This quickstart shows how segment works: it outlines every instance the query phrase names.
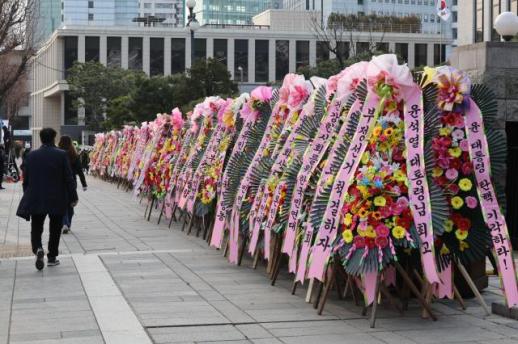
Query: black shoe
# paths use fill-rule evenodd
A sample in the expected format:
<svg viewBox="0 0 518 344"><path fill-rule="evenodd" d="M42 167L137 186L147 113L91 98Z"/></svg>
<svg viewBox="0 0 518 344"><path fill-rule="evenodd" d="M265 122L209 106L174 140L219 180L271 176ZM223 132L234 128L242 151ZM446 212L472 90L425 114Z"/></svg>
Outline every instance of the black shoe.
<svg viewBox="0 0 518 344"><path fill-rule="evenodd" d="M44 267L44 251L42 248L38 248L37 252L36 253L36 260L35 265L37 269L38 270L42 270Z"/></svg>
<svg viewBox="0 0 518 344"><path fill-rule="evenodd" d="M47 266L51 267L49 266L55 266L60 265L60 261L54 257L52 258L48 258L47 265Z"/></svg>

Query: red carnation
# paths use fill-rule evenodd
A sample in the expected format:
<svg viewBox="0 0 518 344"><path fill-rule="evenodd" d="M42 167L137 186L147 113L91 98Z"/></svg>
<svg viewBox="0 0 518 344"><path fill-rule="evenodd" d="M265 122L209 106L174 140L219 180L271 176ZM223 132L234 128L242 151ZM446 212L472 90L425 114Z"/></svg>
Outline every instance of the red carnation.
<svg viewBox="0 0 518 344"><path fill-rule="evenodd" d="M353 240L354 245L359 249L364 248L366 243L364 237L359 236L355 236Z"/></svg>

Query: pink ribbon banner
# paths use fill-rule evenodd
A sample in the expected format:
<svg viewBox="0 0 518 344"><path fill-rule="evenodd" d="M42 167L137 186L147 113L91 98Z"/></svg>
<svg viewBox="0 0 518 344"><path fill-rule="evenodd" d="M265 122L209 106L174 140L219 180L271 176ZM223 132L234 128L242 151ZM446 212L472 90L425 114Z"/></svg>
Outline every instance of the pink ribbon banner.
<svg viewBox="0 0 518 344"><path fill-rule="evenodd" d="M431 207L424 160L424 115L421 90L417 87L414 87L408 92L404 110L405 142L407 149L407 156L406 161L409 184L409 205L413 214L414 224L420 239L421 262L425 276L430 283L440 283L435 263L434 244Z"/></svg>
<svg viewBox="0 0 518 344"><path fill-rule="evenodd" d="M488 146L485 134L481 111L473 100L469 98L469 109L465 116L465 123L467 138L469 145L469 153L473 164L477 186L477 190L484 219L490 231L492 239L494 252L498 262L498 271L501 279L501 283L508 307L518 306L518 294L517 279L513 257L511 244L509 238L506 222L504 217L500 210L492 182L490 176L490 162Z"/></svg>
<svg viewBox="0 0 518 344"><path fill-rule="evenodd" d="M229 261L237 265L239 231L240 221L240 213L241 207L249 188L251 175L263 157L263 152L267 147L271 139L270 134L276 119L277 112L279 111L279 103L277 103L269 119L266 130L262 138L261 142L247 171L240 185L232 210L230 226L229 249Z"/></svg>
<svg viewBox="0 0 518 344"><path fill-rule="evenodd" d="M215 221L210 245L214 247L221 248L227 217L229 214L229 209L226 208L224 202L224 195L226 194L230 181L230 171L225 170L221 184L221 188L218 194L218 196ZM231 160L239 153L244 151L252 127L255 121L247 120L243 123L243 127L241 130L231 153L230 160Z"/></svg>
<svg viewBox="0 0 518 344"><path fill-rule="evenodd" d="M318 199L324 190L328 178L334 175L331 162L335 160L338 153L338 148L343 144L345 139L355 134L353 133L348 134L348 122L350 118L354 113L362 110L362 105L360 102L354 112L350 111L345 121L342 125L338 134L337 139L330 151L326 164L324 167L319 180L313 200L312 205ZM297 272L296 281L302 283L305 278L307 263L311 246L314 229L310 220L308 220L305 225L305 231L300 252L299 261L297 267ZM295 247L293 252L297 252ZM290 259L294 257L292 252L292 256ZM297 223L294 227L297 228ZM299 221L297 217L297 222Z"/></svg>
<svg viewBox="0 0 518 344"><path fill-rule="evenodd" d="M362 156L367 146L370 135L379 113L378 105L382 106L384 102L375 92L369 91L364 109L357 129L350 146L345 159L341 166L333 186L330 198L318 232L316 241L312 249L311 259L308 277L322 280L327 263L331 253L333 242L336 238L340 212L342 208L345 194L349 187Z"/></svg>

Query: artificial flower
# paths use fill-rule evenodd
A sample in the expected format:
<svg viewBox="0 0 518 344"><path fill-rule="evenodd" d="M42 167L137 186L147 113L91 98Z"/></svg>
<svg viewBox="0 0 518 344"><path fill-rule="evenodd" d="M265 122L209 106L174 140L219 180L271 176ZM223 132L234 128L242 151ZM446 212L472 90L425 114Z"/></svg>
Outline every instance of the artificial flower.
<svg viewBox="0 0 518 344"><path fill-rule="evenodd" d="M478 203L478 202L476 198L472 196L467 196L465 200L467 207L471 209L475 209L477 207Z"/></svg>
<svg viewBox="0 0 518 344"><path fill-rule="evenodd" d="M374 198L374 205L378 206L379 207L384 207L386 204L386 199L382 196L378 196Z"/></svg>
<svg viewBox="0 0 518 344"><path fill-rule="evenodd" d="M404 227L398 225L394 227L393 227L392 231L392 235L397 239L402 239L405 237L406 231Z"/></svg>
<svg viewBox="0 0 518 344"><path fill-rule="evenodd" d="M468 236L468 231L463 230L459 229L458 228L455 232L455 235L458 240L461 241L465 240Z"/></svg>
<svg viewBox="0 0 518 344"><path fill-rule="evenodd" d="M456 196L451 199L451 204L454 209L460 209L464 204L464 202L462 198L458 196Z"/></svg>
<svg viewBox="0 0 518 344"><path fill-rule="evenodd" d="M461 190L466 192L471 190L472 188L472 183L470 179L466 178L462 178L458 183Z"/></svg>
<svg viewBox="0 0 518 344"><path fill-rule="evenodd" d="M352 242L354 237L352 231L350 230L344 230L342 234L343 240L348 244Z"/></svg>

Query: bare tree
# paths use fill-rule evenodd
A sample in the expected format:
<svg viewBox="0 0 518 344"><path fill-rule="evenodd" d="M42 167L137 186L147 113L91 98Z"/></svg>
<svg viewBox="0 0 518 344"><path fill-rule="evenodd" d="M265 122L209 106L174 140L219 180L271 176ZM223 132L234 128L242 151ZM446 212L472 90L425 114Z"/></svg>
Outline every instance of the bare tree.
<svg viewBox="0 0 518 344"><path fill-rule="evenodd" d="M25 74L27 65L30 59L34 55L35 49L34 50L35 39L34 34L36 27L37 0L0 0L0 106L5 102L8 95L13 96L11 91L15 86L20 78Z"/></svg>
<svg viewBox="0 0 518 344"><path fill-rule="evenodd" d="M311 18L310 26L317 40L323 44L325 49L334 54L338 63L341 68L345 67L346 60L350 58L354 58L363 53L373 54L379 50L379 45L383 42L386 32L401 32L416 33L420 32L420 19L416 17L409 17L401 18L393 16L359 15L350 15L335 13L331 13L325 24L317 12ZM357 47L361 36L366 33L368 34L366 49L362 51L358 51ZM348 45L349 49L345 49Z"/></svg>

